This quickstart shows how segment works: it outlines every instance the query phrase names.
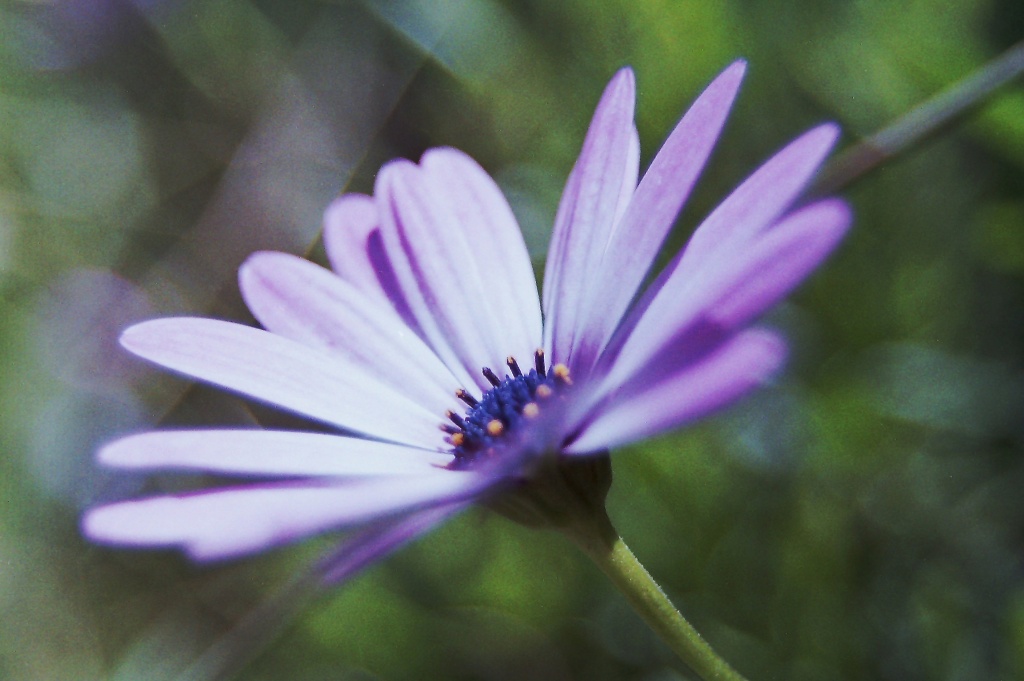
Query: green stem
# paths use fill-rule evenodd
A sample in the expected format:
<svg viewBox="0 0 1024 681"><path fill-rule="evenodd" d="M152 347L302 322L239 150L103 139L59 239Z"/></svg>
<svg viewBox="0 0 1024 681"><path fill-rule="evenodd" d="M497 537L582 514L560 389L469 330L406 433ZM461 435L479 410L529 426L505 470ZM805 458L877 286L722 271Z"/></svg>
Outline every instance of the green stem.
<svg viewBox="0 0 1024 681"><path fill-rule="evenodd" d="M811 189L812 194L822 196L846 188L884 162L904 153L945 129L986 101L988 97L1024 73L1024 41L1020 41L990 62L941 93L917 106L888 126L848 150L829 163Z"/></svg>
<svg viewBox="0 0 1024 681"><path fill-rule="evenodd" d="M662 640L676 653L678 657L705 681L746 681L743 677L715 652L694 627L686 620L616 532L606 514L602 514L591 523L578 523L563 530L596 564L625 596L633 608Z"/></svg>

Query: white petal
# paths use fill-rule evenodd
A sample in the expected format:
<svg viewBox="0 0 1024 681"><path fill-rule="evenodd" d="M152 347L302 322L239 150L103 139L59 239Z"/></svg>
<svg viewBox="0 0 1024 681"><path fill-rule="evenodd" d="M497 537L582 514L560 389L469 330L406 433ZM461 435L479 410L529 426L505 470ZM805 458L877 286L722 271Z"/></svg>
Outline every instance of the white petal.
<svg viewBox="0 0 1024 681"><path fill-rule="evenodd" d="M241 487L177 496L165 496L118 503L93 509L83 517L83 531L93 540L118 545L184 547L194 559L209 560L233 557L285 544L310 535L373 521L400 513L467 498L480 490L483 477L448 470L445 475L369 480L333 485L286 484Z"/></svg>
<svg viewBox="0 0 1024 681"><path fill-rule="evenodd" d="M381 288L376 269L371 258L371 237L379 228L380 220L373 197L361 194L346 194L334 200L324 213L323 241L326 253L333 269L340 277L368 295L380 299L386 299L387 295Z"/></svg>
<svg viewBox="0 0 1024 681"><path fill-rule="evenodd" d="M443 473L442 467L451 462L452 455L381 442L320 433L259 430L150 431L125 437L103 447L97 454L98 461L107 465L133 469L181 469L240 475L292 476L392 476Z"/></svg>
<svg viewBox="0 0 1024 681"><path fill-rule="evenodd" d="M265 331L233 323L199 318L169 318L149 321L130 327L121 336L121 344L134 354L171 369L336 426L371 436L424 448L442 448L444 439L436 427L440 416L411 401L404 395L383 384L360 366L325 351L308 347Z"/></svg>
<svg viewBox="0 0 1024 681"><path fill-rule="evenodd" d="M603 275L594 279L587 292L579 323L585 328L581 351L585 361L595 361L620 323L654 261L656 255L708 159L726 119L743 77L745 63L736 62L721 73L700 95L673 130L640 181L625 212L603 245L600 259L586 264Z"/></svg>
<svg viewBox="0 0 1024 681"><path fill-rule="evenodd" d="M775 333L755 328L741 333L701 360L673 372L666 372L656 380L627 396L614 396L584 428L577 439L566 448L567 453L585 454L629 443L700 418L732 403L759 385L779 367L785 356L785 344Z"/></svg>
<svg viewBox="0 0 1024 681"><path fill-rule="evenodd" d="M410 309L427 342L467 389L477 385L482 392L490 387L479 371L482 366L500 370L508 351L497 347L501 331L499 320L487 306L483 292L485 285L476 254L472 253L462 227L448 206L438 201L420 168L406 161L396 161L385 166L378 175L375 195L382 204L382 233L387 252Z"/></svg>
<svg viewBox="0 0 1024 681"><path fill-rule="evenodd" d="M541 315L536 278L521 231L508 203L498 186L482 168L466 154L451 148L429 149L420 162L435 199L446 206L457 221L448 228L465 236L469 257L480 272L482 288L471 293L480 298L484 306L496 319L496 336L490 339L500 361L512 354L525 362L542 343Z"/></svg>
<svg viewBox="0 0 1024 681"><path fill-rule="evenodd" d="M239 270L240 286L248 307L267 330L310 346L327 349L362 367L378 379L440 417L448 409L460 409L453 392L461 386L455 377L423 342L397 315L387 302L368 297L327 270L299 257L283 253L264 252L252 255Z"/></svg>
<svg viewBox="0 0 1024 681"><path fill-rule="evenodd" d="M636 187L639 155L639 144L633 123L635 96L635 79L631 69L623 68L611 79L596 108L579 156L569 177L559 205L545 268L544 291L544 306L547 323L545 343L550 351L552 360L589 370L593 357L579 358L578 349L588 331L586 301L596 281L608 275L596 267L609 240L617 220L625 209Z"/></svg>
<svg viewBox="0 0 1024 681"><path fill-rule="evenodd" d="M679 259L679 267L695 271L700 270L710 259L729 258L736 249L741 249L762 231L777 221L799 196L831 150L839 134L838 127L833 124L824 124L807 132L788 144L762 165L724 200L702 223L695 231Z"/></svg>
<svg viewBox="0 0 1024 681"><path fill-rule="evenodd" d="M728 333L751 321L776 303L798 285L821 263L840 241L851 221L850 209L842 200L828 199L801 208L725 257L718 258L695 272L678 268L660 282L660 286L629 333L607 376L606 388L610 390L639 373L653 370L648 365L663 348L691 332L693 324L711 323Z"/></svg>

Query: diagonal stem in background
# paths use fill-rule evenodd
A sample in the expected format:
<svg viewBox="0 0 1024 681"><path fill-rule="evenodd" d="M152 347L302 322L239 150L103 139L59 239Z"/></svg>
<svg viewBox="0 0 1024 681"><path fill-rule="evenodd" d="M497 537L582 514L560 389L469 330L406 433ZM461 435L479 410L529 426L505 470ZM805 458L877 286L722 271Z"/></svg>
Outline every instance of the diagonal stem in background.
<svg viewBox="0 0 1024 681"><path fill-rule="evenodd" d="M810 193L815 196L829 195L848 187L868 174L881 164L911 150L952 125L981 105L994 93L1024 73L1024 41L1020 41L987 64L954 85L914 108L891 124L841 154L828 164L812 187Z"/></svg>

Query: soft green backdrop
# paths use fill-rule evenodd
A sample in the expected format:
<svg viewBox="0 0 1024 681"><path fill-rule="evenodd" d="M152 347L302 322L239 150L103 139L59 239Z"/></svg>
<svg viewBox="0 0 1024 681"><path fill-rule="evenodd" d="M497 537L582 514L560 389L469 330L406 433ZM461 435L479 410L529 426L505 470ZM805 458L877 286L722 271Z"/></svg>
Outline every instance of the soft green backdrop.
<svg viewBox="0 0 1024 681"><path fill-rule="evenodd" d="M175 478L146 479L100 470L91 461L97 443L160 421L210 424L247 422L253 411L234 398L199 389L167 416L186 386L126 357L113 341L124 324L158 314L191 313L247 319L234 285L234 269L254 249L318 252L319 214L342 189L368 190L381 162L445 143L468 151L496 176L513 203L539 266L559 194L603 85L618 66L633 64L639 83L638 123L646 162L700 88L737 56L750 60L747 81L709 169L671 239L677 248L702 214L771 152L817 121L837 120L848 146L977 68L1024 35L1024 8L1015 0L712 1L708 0L416 0L315 2L308 0L7 0L0 9L0 678L16 681L169 680L331 544L331 537L222 567L196 568L173 553L119 551L89 545L78 535L78 516L91 503L188 483ZM769 320L791 338L793 358L773 386L698 427L615 453L610 512L627 541L703 633L750 681L943 680L1024 679L1024 90L1018 83L942 138L868 176L846 192L856 211L855 228L837 255ZM240 676L249 680L404 679L688 679L594 568L566 542L477 511L466 514L308 608Z"/></svg>

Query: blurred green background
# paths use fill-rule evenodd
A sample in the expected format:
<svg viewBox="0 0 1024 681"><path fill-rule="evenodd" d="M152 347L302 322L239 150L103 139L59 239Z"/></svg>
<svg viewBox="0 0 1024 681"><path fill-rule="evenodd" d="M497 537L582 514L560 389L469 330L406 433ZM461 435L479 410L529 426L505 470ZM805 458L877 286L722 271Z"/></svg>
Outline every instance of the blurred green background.
<svg viewBox="0 0 1024 681"><path fill-rule="evenodd" d="M91 459L98 442L157 423L185 388L116 349L116 332L132 321L170 312L245 318L233 272L248 252L269 248L314 254L323 207L343 189L367 191L381 162L443 144L464 148L496 176L510 198L539 266L559 195L601 89L616 68L631 63L639 76L638 120L645 163L699 90L735 57L750 60L749 74L711 166L671 238L677 247L707 210L772 151L817 121L841 122L846 147L982 65L1024 35L1024 6L1016 0L603 0L414 0L317 2L305 0L7 0L0 7L0 678L19 681L171 680L246 614L333 544L331 537L217 568L194 567L174 552L121 551L89 545L77 532L83 507L176 483L99 470ZM768 320L786 332L794 349L788 368L768 389L700 426L616 453L610 512L628 543L705 636L750 680L1024 680L1024 87L1017 83L942 138L879 169L846 192L856 211L855 228L837 255ZM241 673L249 680L575 679L668 681L690 678L589 563L561 538L523 528L476 510L442 528L309 607ZM195 389L170 418L176 423L229 424L250 418L238 399Z"/></svg>

